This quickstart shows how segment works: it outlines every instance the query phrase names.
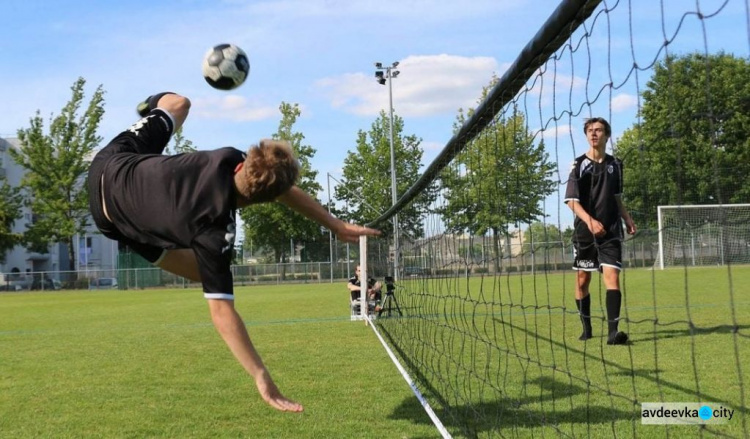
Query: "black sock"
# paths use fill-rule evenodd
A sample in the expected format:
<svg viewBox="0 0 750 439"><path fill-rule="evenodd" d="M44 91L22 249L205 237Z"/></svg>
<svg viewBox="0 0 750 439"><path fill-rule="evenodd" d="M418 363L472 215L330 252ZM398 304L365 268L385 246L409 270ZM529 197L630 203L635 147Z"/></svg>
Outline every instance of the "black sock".
<svg viewBox="0 0 750 439"><path fill-rule="evenodd" d="M620 315L622 295L620 291L615 289L611 290L608 289L606 293L606 302L608 321L608 331L611 336L618 331L618 327Z"/></svg>
<svg viewBox="0 0 750 439"><path fill-rule="evenodd" d="M583 333L579 339L584 340L592 337L592 330L590 316L590 304L591 302L590 295L586 295L583 299L576 299L576 305L578 309L583 329Z"/></svg>

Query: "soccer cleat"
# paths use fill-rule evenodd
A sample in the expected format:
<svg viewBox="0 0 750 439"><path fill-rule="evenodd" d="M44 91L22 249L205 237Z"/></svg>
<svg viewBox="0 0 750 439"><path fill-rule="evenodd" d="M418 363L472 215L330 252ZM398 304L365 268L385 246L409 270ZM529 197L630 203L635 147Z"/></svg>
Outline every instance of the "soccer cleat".
<svg viewBox="0 0 750 439"><path fill-rule="evenodd" d="M628 336L626 333L622 332L617 332L615 333L610 335L607 341L608 346L609 345L622 345L627 344L628 340Z"/></svg>
<svg viewBox="0 0 750 439"><path fill-rule="evenodd" d="M150 112L149 100L152 96L149 96L142 102L138 104L136 109L139 116L144 117Z"/></svg>
<svg viewBox="0 0 750 439"><path fill-rule="evenodd" d="M594 337L593 336L590 330L584 332L580 335L579 340L584 341L585 341Z"/></svg>

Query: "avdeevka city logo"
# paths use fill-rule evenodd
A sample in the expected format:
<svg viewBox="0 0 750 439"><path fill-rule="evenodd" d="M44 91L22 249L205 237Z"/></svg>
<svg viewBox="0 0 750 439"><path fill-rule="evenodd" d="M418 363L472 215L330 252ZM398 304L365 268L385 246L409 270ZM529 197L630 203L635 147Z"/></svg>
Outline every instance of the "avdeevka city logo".
<svg viewBox="0 0 750 439"><path fill-rule="evenodd" d="M642 403L641 414L641 418L642 424L722 424L732 420L734 414L734 410L720 405L716 406L712 406L708 404L692 403Z"/></svg>

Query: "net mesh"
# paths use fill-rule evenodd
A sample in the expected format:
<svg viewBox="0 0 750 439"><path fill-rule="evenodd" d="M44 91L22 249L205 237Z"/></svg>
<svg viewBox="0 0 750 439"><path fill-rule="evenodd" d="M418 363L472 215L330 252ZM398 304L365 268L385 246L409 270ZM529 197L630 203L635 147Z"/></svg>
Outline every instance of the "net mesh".
<svg viewBox="0 0 750 439"><path fill-rule="evenodd" d="M410 189L372 225L385 224L396 214L404 217L411 202L428 188L439 188L435 202L420 212L421 235L400 230L400 258L394 295L401 312L381 315L375 324L447 428L454 434L468 437L641 437L697 435L747 437L746 404L747 361L750 356L750 309L742 293L750 280L750 270L741 259L726 259L720 267L702 268L683 262L677 270L651 270L659 255L658 206L695 204L711 199L734 204L748 198L740 174L725 180L721 170L734 169L724 160L735 160L748 150L740 127L747 95L743 85L713 88L721 80L718 64L738 62L740 81L747 73L748 3L739 1L661 2L563 1L505 74L489 85L476 107L467 112L451 140ZM609 151L625 161L625 200L640 231L623 242L623 271L619 277L624 300L619 327L630 334L631 343L620 347L607 345L606 289L597 273L590 284L593 339L580 342L581 324L574 300L576 276L572 270L571 226L573 215L563 201L571 162L589 148L581 130L586 117L605 116L615 129ZM717 419L698 426L642 425L641 404L645 402L692 402L732 408L735 418L721 425ZM370 240L366 265L385 271L394 266L387 240ZM702 76L689 101L676 91L687 78ZM739 37L738 54L729 55L716 48ZM724 224L722 234L732 233L738 249L744 238ZM687 60L695 70L683 77L680 62ZM680 112L691 105L692 123ZM690 229L702 233L713 220ZM694 163L709 163L702 175ZM734 102L728 110L720 105L721 99ZM680 228L665 225L661 233Z"/></svg>

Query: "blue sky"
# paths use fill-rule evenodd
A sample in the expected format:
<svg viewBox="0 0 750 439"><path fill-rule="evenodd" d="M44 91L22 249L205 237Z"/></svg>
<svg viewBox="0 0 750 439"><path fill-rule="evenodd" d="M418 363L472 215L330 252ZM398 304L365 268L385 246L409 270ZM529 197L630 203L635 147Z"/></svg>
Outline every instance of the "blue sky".
<svg viewBox="0 0 750 439"><path fill-rule="evenodd" d="M474 107L479 94L494 73L500 77L559 3L551 0L478 0L465 2L438 0L334 0L226 1L190 0L178 1L4 0L0 6L0 48L4 62L0 74L3 102L0 120L0 136L13 137L39 109L43 116L57 114L70 97L70 87L79 76L86 78L88 96L100 83L106 92L106 113L99 130L106 141L135 121L134 104L155 92L170 90L189 96L194 104L183 134L204 150L230 145L242 149L276 131L280 117L278 106L283 101L300 104L302 115L295 128L317 152L312 162L325 189L327 174L338 177L347 151L354 149L357 130L367 130L388 103L388 89L375 83L373 63L399 61L400 76L393 82L394 111L405 120L405 133L421 137L427 164L449 140L458 108ZM593 54L611 51L614 70L625 75L632 61L631 46L636 48L636 61L645 65L660 53L654 51L679 29L670 51L723 50L748 57L747 0L624 0L605 2L619 10L608 19L608 35L599 35ZM229 93L212 89L203 80L200 69L202 56L211 45L224 42L235 43L249 53L251 73L245 85ZM618 78L616 72L612 80L628 82L591 108L613 118L614 138L633 122L637 107L636 84L642 89L649 74L634 78ZM583 153L586 147L578 122L572 127L558 126L555 134L574 144L553 155L564 171L575 153ZM706 15L721 10L716 17L703 21L684 13L699 7ZM585 82L586 71L577 71L569 80L574 84ZM633 16L633 39L627 15ZM577 92L586 93L585 86L576 85ZM325 202L327 194L317 194Z"/></svg>

